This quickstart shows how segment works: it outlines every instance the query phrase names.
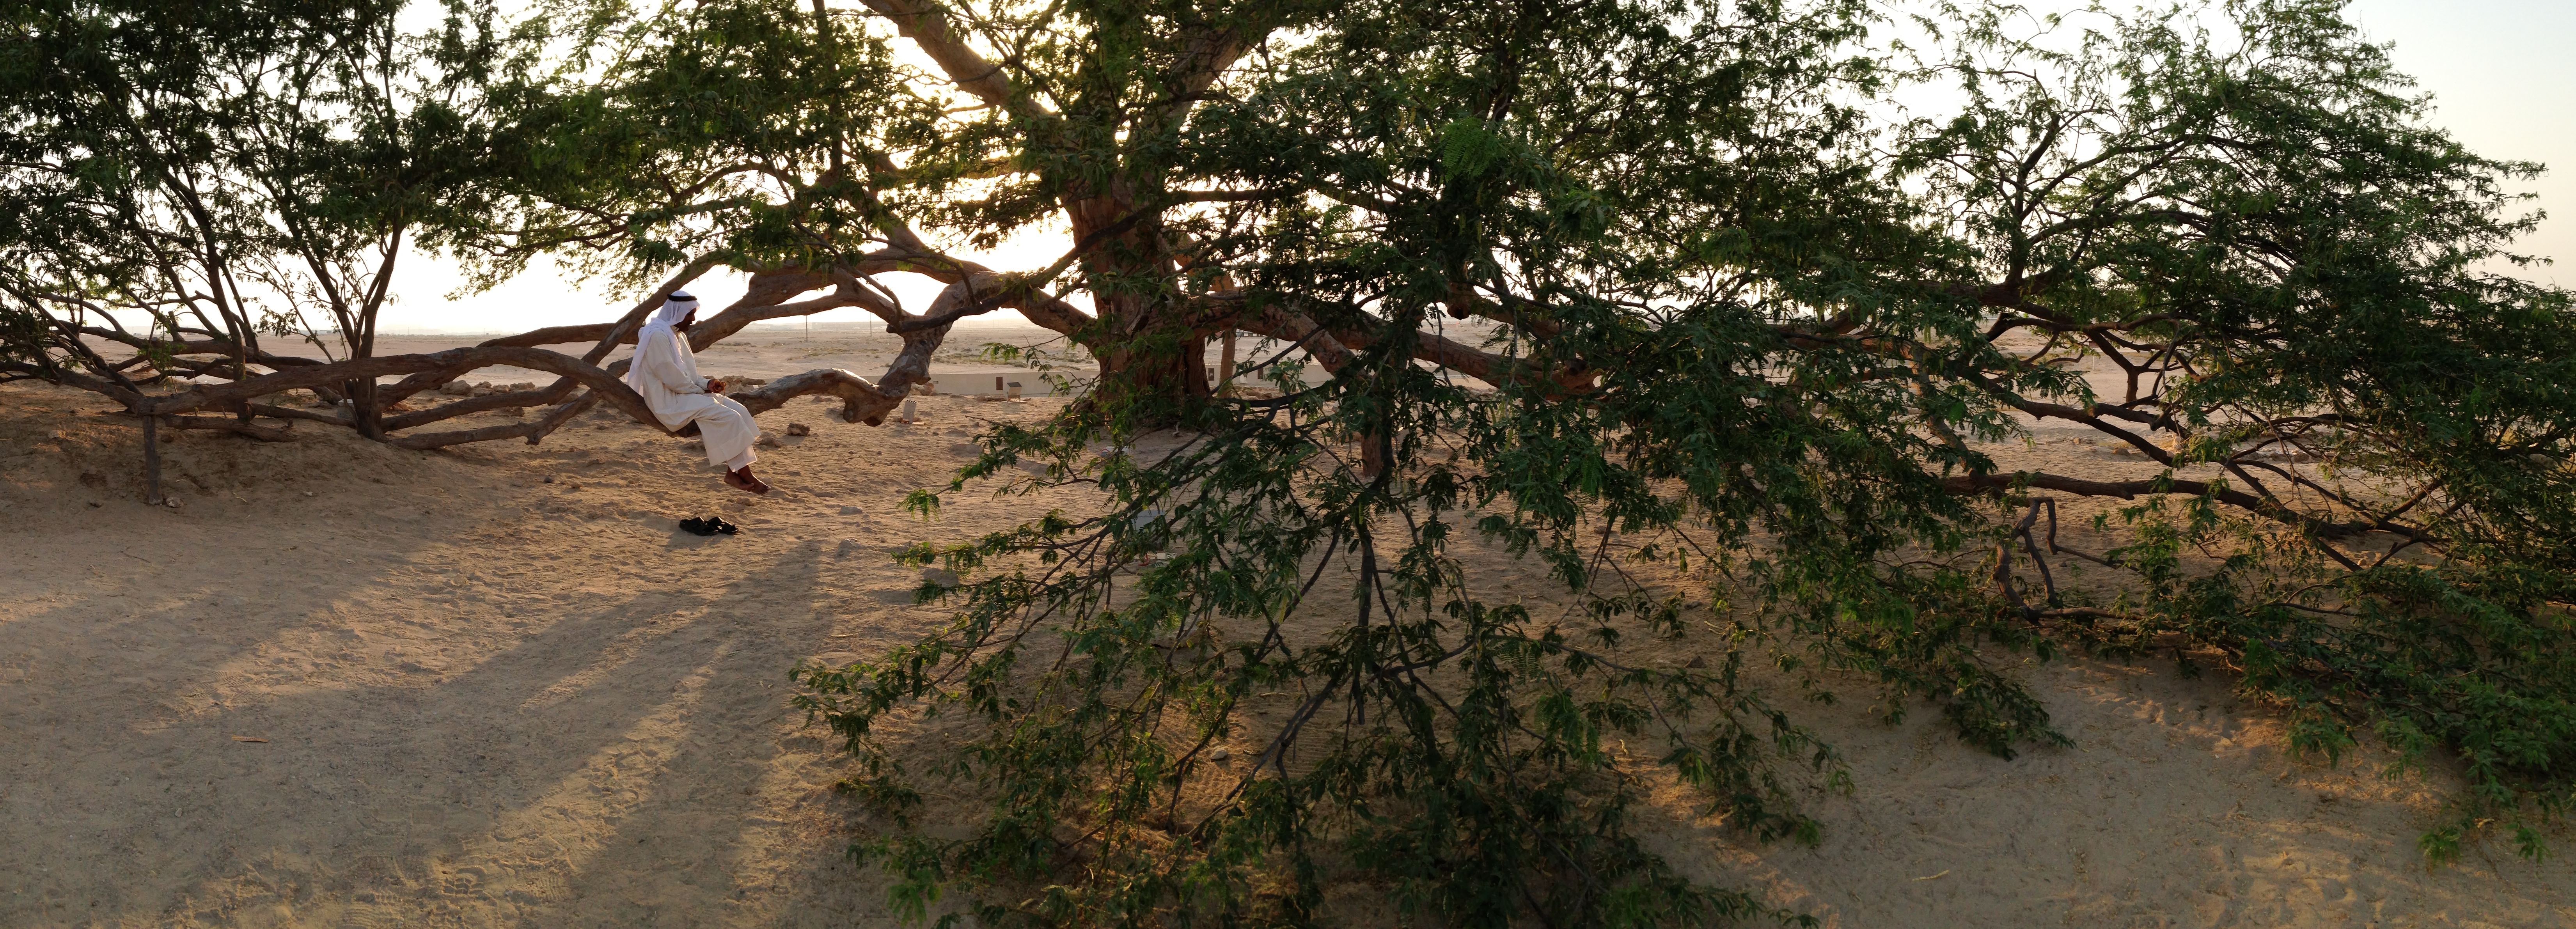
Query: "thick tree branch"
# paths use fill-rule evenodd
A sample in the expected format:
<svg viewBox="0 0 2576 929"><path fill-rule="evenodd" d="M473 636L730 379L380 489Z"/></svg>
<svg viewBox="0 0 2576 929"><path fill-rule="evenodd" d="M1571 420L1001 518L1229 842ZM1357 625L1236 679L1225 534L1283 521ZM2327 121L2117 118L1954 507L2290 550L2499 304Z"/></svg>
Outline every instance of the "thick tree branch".
<svg viewBox="0 0 2576 929"><path fill-rule="evenodd" d="M959 89L990 105L1003 107L1025 117L1040 115L1031 103L1019 98L1001 66L982 57L955 31L944 8L935 3L922 0L862 0L869 9L893 22L901 35L915 43Z"/></svg>

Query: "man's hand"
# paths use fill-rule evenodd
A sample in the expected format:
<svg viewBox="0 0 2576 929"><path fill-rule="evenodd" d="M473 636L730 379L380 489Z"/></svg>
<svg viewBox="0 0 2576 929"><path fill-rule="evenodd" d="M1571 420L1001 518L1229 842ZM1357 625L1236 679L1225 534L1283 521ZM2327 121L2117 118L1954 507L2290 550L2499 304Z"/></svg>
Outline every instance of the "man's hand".
<svg viewBox="0 0 2576 929"><path fill-rule="evenodd" d="M710 394L720 394L724 393L726 383L719 379L710 379L707 384L706 392Z"/></svg>

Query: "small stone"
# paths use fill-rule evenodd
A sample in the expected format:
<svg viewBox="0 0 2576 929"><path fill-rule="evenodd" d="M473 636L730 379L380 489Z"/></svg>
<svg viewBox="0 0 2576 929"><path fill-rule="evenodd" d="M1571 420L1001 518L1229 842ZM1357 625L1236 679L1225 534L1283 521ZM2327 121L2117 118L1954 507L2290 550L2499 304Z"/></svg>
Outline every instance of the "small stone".
<svg viewBox="0 0 2576 929"><path fill-rule="evenodd" d="M532 382L521 382L508 385L505 389L510 392L534 391L538 386Z"/></svg>
<svg viewBox="0 0 2576 929"><path fill-rule="evenodd" d="M777 448L783 446L781 440L774 434L763 431L755 443L758 447L767 448Z"/></svg>
<svg viewBox="0 0 2576 929"><path fill-rule="evenodd" d="M452 396L462 396L471 394L474 389L470 384L460 380L454 380L440 386L439 393Z"/></svg>
<svg viewBox="0 0 2576 929"><path fill-rule="evenodd" d="M955 572L944 568L930 567L923 570L922 577L925 582L935 584L942 587L955 587L960 585L961 580Z"/></svg>
<svg viewBox="0 0 2576 929"><path fill-rule="evenodd" d="M1223 763L1230 760L1231 754L1229 750L1220 746L1212 749L1209 754L1210 760L1219 763Z"/></svg>
<svg viewBox="0 0 2576 929"><path fill-rule="evenodd" d="M1703 669L1708 667L1708 662L1705 656L1696 656L1683 667L1691 669Z"/></svg>
<svg viewBox="0 0 2576 929"><path fill-rule="evenodd" d="M811 436L812 429L808 424L792 422L787 426L786 434L790 436Z"/></svg>
<svg viewBox="0 0 2576 929"><path fill-rule="evenodd" d="M849 516L850 515L859 515L861 511L860 507L852 505L843 505L839 507L839 515Z"/></svg>

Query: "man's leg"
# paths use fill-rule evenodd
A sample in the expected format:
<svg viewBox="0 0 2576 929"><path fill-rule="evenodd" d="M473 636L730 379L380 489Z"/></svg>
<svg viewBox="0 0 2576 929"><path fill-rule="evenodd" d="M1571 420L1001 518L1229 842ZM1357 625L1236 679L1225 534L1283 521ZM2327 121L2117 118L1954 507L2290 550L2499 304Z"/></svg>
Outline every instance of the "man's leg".
<svg viewBox="0 0 2576 929"><path fill-rule="evenodd" d="M711 461L720 446L739 442L740 451L717 464L727 469L723 481L726 485L757 494L766 494L771 488L751 473L749 465L758 459L753 447L758 431L748 410L729 398L718 397L714 405L701 413L697 419L708 444Z"/></svg>
<svg viewBox="0 0 2576 929"><path fill-rule="evenodd" d="M745 451L726 462L727 471L722 481L730 486L758 494L765 494L771 488L751 473L750 466L756 459L756 455L747 448Z"/></svg>

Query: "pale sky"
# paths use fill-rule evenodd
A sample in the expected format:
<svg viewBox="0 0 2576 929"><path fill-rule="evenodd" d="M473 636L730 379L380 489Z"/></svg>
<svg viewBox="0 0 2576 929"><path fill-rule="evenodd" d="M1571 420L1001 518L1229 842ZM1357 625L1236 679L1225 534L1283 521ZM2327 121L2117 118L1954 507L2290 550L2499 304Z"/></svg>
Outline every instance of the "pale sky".
<svg viewBox="0 0 2576 929"><path fill-rule="evenodd" d="M2557 264L2524 272L2531 280L2576 287L2576 3L2569 0L2358 0L2350 7L2353 18L2377 40L2394 42L2393 61L2436 98L2434 123L2451 131L2470 149L2488 157L2540 162L2552 169L2529 186L2539 197L2531 207L2549 214L2538 232L2522 243L2521 252L2554 259Z"/></svg>
<svg viewBox="0 0 2576 929"><path fill-rule="evenodd" d="M2472 150L2490 157L2541 162L2554 169L2528 186L2538 197L2529 208L2552 214L2519 250L2560 262L2523 273L2546 284L2576 285L2576 0L2355 0L2350 15L2377 41L2393 41L2395 63L2436 99L2435 123L2448 129ZM384 310L381 325L388 331L515 332L541 326L613 320L639 295L579 289L542 265L494 290L452 301L446 298L461 283L452 263L415 253L396 277L396 301ZM1040 236L981 258L999 270L1043 267L1063 245L1061 238ZM703 277L691 290L707 302L720 307L741 295L745 282L735 274ZM914 310L926 305L938 286L912 275L893 275L887 280ZM851 308L818 315L817 321L854 321L874 318ZM2083 3L2031 0L2033 9L2075 9Z"/></svg>

